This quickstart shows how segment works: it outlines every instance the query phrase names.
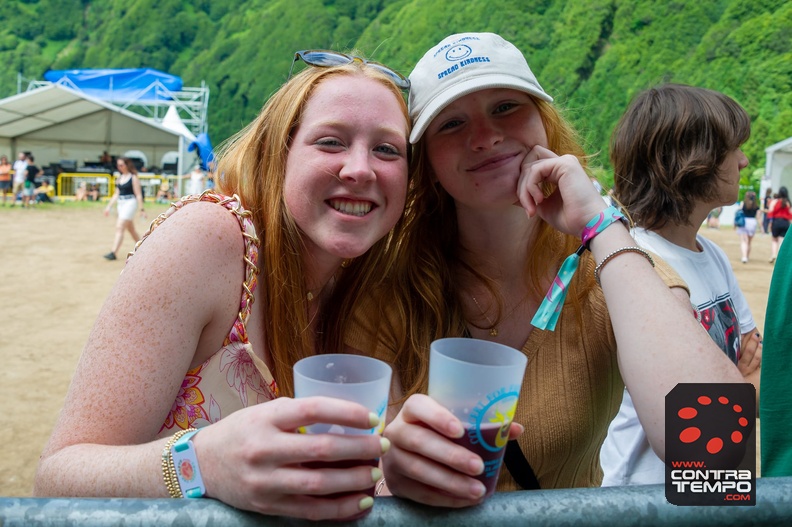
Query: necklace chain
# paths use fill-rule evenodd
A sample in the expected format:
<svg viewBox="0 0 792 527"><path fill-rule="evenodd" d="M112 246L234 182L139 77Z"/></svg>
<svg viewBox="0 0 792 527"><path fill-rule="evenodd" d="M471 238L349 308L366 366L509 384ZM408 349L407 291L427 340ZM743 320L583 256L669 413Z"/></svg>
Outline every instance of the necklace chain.
<svg viewBox="0 0 792 527"><path fill-rule="evenodd" d="M481 306L475 296L471 293L471 297L474 302L478 308L482 315L487 321L490 325L490 327L481 329L488 329L490 336L494 337L498 336L499 332L497 326L490 318L485 311ZM527 293L501 320L505 320L509 318L525 301L528 297Z"/></svg>
<svg viewBox="0 0 792 527"><path fill-rule="evenodd" d="M496 326L489 317L486 313L481 307L475 296L471 292L471 297L476 305L480 311L490 325L490 328L482 328L485 329L489 329L489 334L494 337L498 335L498 330Z"/></svg>

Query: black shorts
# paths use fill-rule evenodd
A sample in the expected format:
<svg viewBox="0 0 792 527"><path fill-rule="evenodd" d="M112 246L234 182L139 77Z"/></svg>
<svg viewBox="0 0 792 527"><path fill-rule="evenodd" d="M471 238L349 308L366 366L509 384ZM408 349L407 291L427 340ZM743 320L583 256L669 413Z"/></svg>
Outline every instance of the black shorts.
<svg viewBox="0 0 792 527"><path fill-rule="evenodd" d="M784 237L788 230L790 226L790 221L786 219L780 218L772 219L772 223L771 232L773 237Z"/></svg>

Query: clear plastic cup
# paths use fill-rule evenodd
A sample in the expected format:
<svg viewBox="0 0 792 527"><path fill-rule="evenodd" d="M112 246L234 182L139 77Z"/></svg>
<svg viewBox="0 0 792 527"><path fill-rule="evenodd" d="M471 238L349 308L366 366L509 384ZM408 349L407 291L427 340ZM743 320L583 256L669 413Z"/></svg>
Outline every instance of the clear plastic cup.
<svg viewBox="0 0 792 527"><path fill-rule="evenodd" d="M369 357L351 354L323 354L304 358L293 365L295 398L318 396L326 396L356 402L366 407L380 417L380 426L367 430L324 424L316 424L306 427L307 433L370 434L380 433L384 428L392 371L391 367L385 362Z"/></svg>
<svg viewBox="0 0 792 527"><path fill-rule="evenodd" d="M482 457L484 464L484 471L478 478L487 488L486 497L494 492L508 440L509 430L517 405L528 357L519 351L507 346L483 340L467 338L447 338L433 341L430 352L429 396L449 410L460 420L465 428L463 437L454 441Z"/></svg>
<svg viewBox="0 0 792 527"><path fill-rule="evenodd" d="M385 362L369 357L351 354L323 354L302 359L293 366L295 398L301 398L315 396L324 396L356 402L367 408L379 417L379 426L369 429L360 429L331 424L318 423L300 428L300 432L311 434L329 433L336 434L381 434L385 425L392 370ZM347 468L363 465L378 467L379 458L361 460L344 460L329 462L314 462L304 464L311 468ZM366 491L373 498L375 490L373 486ZM341 494L327 496L335 497Z"/></svg>

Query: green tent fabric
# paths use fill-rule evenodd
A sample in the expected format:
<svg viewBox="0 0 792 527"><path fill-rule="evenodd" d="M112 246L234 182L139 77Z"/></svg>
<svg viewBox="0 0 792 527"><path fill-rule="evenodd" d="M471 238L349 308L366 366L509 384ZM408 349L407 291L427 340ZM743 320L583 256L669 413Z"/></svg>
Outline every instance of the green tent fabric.
<svg viewBox="0 0 792 527"><path fill-rule="evenodd" d="M792 240L782 244L775 264L768 301L765 321L760 389L761 463L761 473L763 477L772 476L792 476L792 435L790 427L792 420Z"/></svg>

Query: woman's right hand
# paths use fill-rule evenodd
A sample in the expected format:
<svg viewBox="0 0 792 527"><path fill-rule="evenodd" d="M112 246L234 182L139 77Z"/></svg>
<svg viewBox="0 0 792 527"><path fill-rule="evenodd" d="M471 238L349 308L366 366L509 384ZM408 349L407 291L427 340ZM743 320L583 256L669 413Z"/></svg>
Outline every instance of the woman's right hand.
<svg viewBox="0 0 792 527"><path fill-rule="evenodd" d="M535 145L523 160L521 172L517 187L517 195L520 204L530 216L538 215L555 229L579 238L586 224L607 207L577 158L569 154L560 156L540 145Z"/></svg>
<svg viewBox="0 0 792 527"><path fill-rule="evenodd" d="M238 411L203 429L193 440L208 496L215 498L235 507L264 514L306 518L314 520L349 519L367 510L373 503L366 493L382 477L375 460L388 451L389 443L378 435L307 434L295 433L300 428L317 422L364 429L377 426L377 418L361 405L347 401L323 397L296 399L283 397ZM359 465L348 468L307 468L306 463L361 461Z"/></svg>
<svg viewBox="0 0 792 527"><path fill-rule="evenodd" d="M484 468L482 458L468 449L453 442L453 438L461 438L464 433L463 425L453 414L426 395L416 394L407 399L399 413L386 428L383 435L392 442L391 452L382 461L389 490L395 495L428 505L459 508L479 504L485 492L485 486L475 478ZM512 423L511 437L520 434L522 426Z"/></svg>

